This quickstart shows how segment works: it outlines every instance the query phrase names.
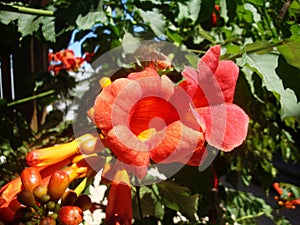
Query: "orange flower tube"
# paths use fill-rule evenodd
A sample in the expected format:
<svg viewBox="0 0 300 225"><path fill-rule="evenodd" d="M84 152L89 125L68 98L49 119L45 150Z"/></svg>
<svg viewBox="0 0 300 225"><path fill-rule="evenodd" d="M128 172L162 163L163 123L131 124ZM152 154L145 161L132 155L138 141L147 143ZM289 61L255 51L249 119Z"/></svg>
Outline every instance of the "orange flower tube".
<svg viewBox="0 0 300 225"><path fill-rule="evenodd" d="M68 143L56 145L55 146L39 149L35 149L28 153L26 157L26 161L29 166L36 167L41 167L53 165L65 160L79 153L79 149L80 150L84 151L84 154L90 154L101 151L103 149L99 143L99 137L91 134L85 134Z"/></svg>
<svg viewBox="0 0 300 225"><path fill-rule="evenodd" d="M26 161L29 166L38 167L50 166L66 159L74 155L78 152L78 146L76 141L75 140L71 142L41 149L37 149L32 151L28 153L26 157Z"/></svg>
<svg viewBox="0 0 300 225"><path fill-rule="evenodd" d="M132 206L131 191L129 179L128 175L126 171L127 170L121 170L116 172L116 174L113 181L112 182L108 196L108 204L106 210L106 224L109 225L120 225L118 224L127 225L131 225L132 223Z"/></svg>

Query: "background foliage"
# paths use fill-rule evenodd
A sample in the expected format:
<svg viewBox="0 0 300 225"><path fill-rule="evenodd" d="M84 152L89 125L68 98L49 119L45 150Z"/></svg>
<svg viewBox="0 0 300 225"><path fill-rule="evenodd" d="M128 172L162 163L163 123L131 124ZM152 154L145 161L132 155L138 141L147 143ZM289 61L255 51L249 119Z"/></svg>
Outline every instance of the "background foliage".
<svg viewBox="0 0 300 225"><path fill-rule="evenodd" d="M241 71L236 89L235 102L243 108L251 118L248 137L244 144L229 154L219 154L214 162L207 170L199 172L197 168L186 167L168 181L141 188L140 193L142 199L141 206L143 210L144 224L157 224L158 220L165 224L174 224L173 218L178 216L178 212L188 220L182 219L178 224L255 224L262 215L277 224L289 224L288 218L284 218L281 213L282 209L276 204L272 204L250 193L252 189L247 186L255 184L272 196L272 183L277 180L288 183L296 198L300 179L299 174L289 179L282 175L296 173L292 168L299 164L300 98L300 0L274 0L270 1L256 0L185 0L181 1L145 0L134 1L130 0L117 1L81 0L75 1L59 0L23 2L0 2L0 25L2 33L0 41L2 49L14 42L21 46L28 40L34 38L43 46L51 49L55 52L68 47L70 40L80 41L82 52L95 52L94 59L117 46L137 40L155 39L168 41L184 47L200 56L211 46L217 44L222 46L222 58L233 60L239 65ZM0 154L1 158L0 179L0 186L18 174L24 166L24 156L30 149L67 141L73 138L70 122L65 120L66 107L60 108L55 104L58 100L68 107L75 95L73 91L78 81L79 72L75 77L63 70L56 76L44 71L27 78L34 81L30 97L49 92L44 98L33 97L39 113L44 112L44 108L49 105L54 106L37 130L32 130L28 122L18 110L16 103L1 99L0 106ZM138 209L136 195L133 196L135 224L142 224ZM215 4L220 5L220 10L215 9ZM216 22L211 18L215 13Z"/></svg>

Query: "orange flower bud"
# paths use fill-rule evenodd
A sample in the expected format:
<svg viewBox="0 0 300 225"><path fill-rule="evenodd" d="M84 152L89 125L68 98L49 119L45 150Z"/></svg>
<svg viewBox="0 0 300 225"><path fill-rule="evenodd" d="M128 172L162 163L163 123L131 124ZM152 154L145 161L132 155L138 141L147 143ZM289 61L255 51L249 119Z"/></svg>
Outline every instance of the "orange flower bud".
<svg viewBox="0 0 300 225"><path fill-rule="evenodd" d="M82 211L79 207L75 206L63 206L59 211L59 221L61 225L77 225L81 223L83 219L83 215Z"/></svg>
<svg viewBox="0 0 300 225"><path fill-rule="evenodd" d="M70 182L70 179L68 175L65 171L56 171L51 177L48 186L48 193L53 201L55 202L59 200L62 196L66 190Z"/></svg>
<svg viewBox="0 0 300 225"><path fill-rule="evenodd" d="M28 189L29 191L33 191L33 189L37 186L41 184L41 176L39 170L33 167L28 167L23 170L20 175L22 182L23 186L24 184L25 189Z"/></svg>
<svg viewBox="0 0 300 225"><path fill-rule="evenodd" d="M62 161L74 155L78 152L78 146L76 141L74 139L74 141L67 143L41 149L37 149L32 151L28 153L26 157L26 161L29 166L40 167L52 165Z"/></svg>

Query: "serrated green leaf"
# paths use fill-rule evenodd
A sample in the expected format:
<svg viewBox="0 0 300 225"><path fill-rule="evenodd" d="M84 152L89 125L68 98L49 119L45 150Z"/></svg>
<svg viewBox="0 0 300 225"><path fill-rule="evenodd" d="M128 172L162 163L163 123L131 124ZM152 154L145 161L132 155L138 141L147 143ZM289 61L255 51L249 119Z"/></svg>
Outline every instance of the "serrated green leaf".
<svg viewBox="0 0 300 225"><path fill-rule="evenodd" d="M22 35L22 37L33 34L33 32L37 31L39 28L42 21L43 17L40 17L32 15L23 14L19 14L18 23L18 30Z"/></svg>
<svg viewBox="0 0 300 225"><path fill-rule="evenodd" d="M6 25L7 25L12 21L16 20L19 16L19 13L6 11L0 11L0 22Z"/></svg>
<svg viewBox="0 0 300 225"><path fill-rule="evenodd" d="M56 41L55 24L55 18L53 17L44 17L42 21L42 29L43 35L45 39L46 40L51 42L55 42Z"/></svg>
<svg viewBox="0 0 300 225"><path fill-rule="evenodd" d="M289 41L285 44L278 47L278 49L283 56L289 64L298 68L299 70L300 68L300 39L299 37L298 41L291 40Z"/></svg>
<svg viewBox="0 0 300 225"><path fill-rule="evenodd" d="M252 54L244 54L243 58L237 62L241 66L245 66L250 69L256 72L261 78L265 87L266 87L268 91L271 91L280 102L281 106L281 117L282 119L289 116L294 116L300 119L300 105L297 100L297 98L294 91L288 88L285 90L282 80L275 71L278 65L278 61L279 55L277 54L266 54L262 55Z"/></svg>
<svg viewBox="0 0 300 225"><path fill-rule="evenodd" d="M181 186L173 182L169 181L167 181L157 184L158 189L163 203L165 206L177 211L181 212L182 214L188 218L193 221L195 220L194 215L197 211L198 202L199 198L198 194L191 195L188 188L183 186Z"/></svg>
<svg viewBox="0 0 300 225"><path fill-rule="evenodd" d="M145 22L149 24L154 33L159 37L165 37L165 23L164 16L158 11L159 10L155 8L151 11L145 11L141 9L139 9L140 14Z"/></svg>

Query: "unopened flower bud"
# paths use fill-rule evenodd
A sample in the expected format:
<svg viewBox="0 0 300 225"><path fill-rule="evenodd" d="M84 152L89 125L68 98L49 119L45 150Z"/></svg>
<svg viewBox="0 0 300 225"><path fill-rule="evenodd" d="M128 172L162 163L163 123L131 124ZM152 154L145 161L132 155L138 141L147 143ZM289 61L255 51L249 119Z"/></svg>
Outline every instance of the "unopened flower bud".
<svg viewBox="0 0 300 225"><path fill-rule="evenodd" d="M65 192L62 197L61 204L62 206L73 205L76 200L77 200L77 196L76 192L72 191L74 190L70 190L66 192Z"/></svg>
<svg viewBox="0 0 300 225"><path fill-rule="evenodd" d="M81 223L83 219L83 215L82 211L79 207L75 206L63 206L59 211L59 221L61 225L77 225Z"/></svg>
<svg viewBox="0 0 300 225"><path fill-rule="evenodd" d="M26 189L22 190L17 196L17 200L22 204L26 206L28 206L32 207L36 206L36 204L34 196L32 192Z"/></svg>
<svg viewBox="0 0 300 225"><path fill-rule="evenodd" d="M20 175L22 182L23 186L24 184L25 189L28 189L29 191L33 191L33 189L37 186L41 184L41 177L40 173L38 169L33 167L28 167L23 170Z"/></svg>
<svg viewBox="0 0 300 225"><path fill-rule="evenodd" d="M56 221L51 217L45 217L41 220L40 225L56 225Z"/></svg>
<svg viewBox="0 0 300 225"><path fill-rule="evenodd" d="M79 196L74 204L75 205L81 208L83 212L84 211L87 210L91 208L92 204L90 197L87 195L84 194Z"/></svg>
<svg viewBox="0 0 300 225"><path fill-rule="evenodd" d="M33 189L33 193L34 195L37 199L41 199L41 197L45 194L47 194L47 187L43 185L39 185L37 186Z"/></svg>
<svg viewBox="0 0 300 225"><path fill-rule="evenodd" d="M48 193L53 201L56 202L60 199L66 190L70 182L70 179L68 175L65 171L56 171L51 177L48 186Z"/></svg>

